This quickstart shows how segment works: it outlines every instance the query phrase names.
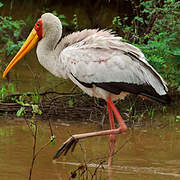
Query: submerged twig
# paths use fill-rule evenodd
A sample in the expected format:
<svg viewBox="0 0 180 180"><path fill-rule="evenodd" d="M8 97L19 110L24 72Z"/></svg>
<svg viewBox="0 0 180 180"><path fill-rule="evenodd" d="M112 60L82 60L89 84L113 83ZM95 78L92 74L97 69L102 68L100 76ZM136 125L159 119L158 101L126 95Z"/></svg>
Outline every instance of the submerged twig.
<svg viewBox="0 0 180 180"><path fill-rule="evenodd" d="M100 162L97 167L96 167L92 176L91 180L93 180L93 178L97 173L98 169L103 165L104 162L105 164L105 160L104 160L100 161Z"/></svg>

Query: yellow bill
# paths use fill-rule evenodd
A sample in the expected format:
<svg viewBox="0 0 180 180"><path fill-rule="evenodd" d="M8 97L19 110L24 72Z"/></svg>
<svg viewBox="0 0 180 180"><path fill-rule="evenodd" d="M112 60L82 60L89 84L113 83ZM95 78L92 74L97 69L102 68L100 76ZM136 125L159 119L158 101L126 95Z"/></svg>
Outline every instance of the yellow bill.
<svg viewBox="0 0 180 180"><path fill-rule="evenodd" d="M37 44L38 40L38 36L36 31L33 27L33 29L29 35L25 42L21 48L9 64L3 73L3 78L6 77L7 74L18 61L27 53Z"/></svg>

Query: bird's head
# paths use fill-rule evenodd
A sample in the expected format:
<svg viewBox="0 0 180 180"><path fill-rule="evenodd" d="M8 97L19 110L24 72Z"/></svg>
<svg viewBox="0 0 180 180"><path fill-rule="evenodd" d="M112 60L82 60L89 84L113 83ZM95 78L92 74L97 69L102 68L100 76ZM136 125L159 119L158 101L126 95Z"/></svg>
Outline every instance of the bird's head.
<svg viewBox="0 0 180 180"><path fill-rule="evenodd" d="M7 67L3 73L3 78L6 77L7 74L18 61L27 53L34 47L35 47L42 38L46 36L46 33L50 32L49 30L54 28L55 32L59 27L62 32L62 27L60 21L57 17L50 13L46 13L42 15L40 19L36 22L34 27L26 40L23 45L12 60Z"/></svg>

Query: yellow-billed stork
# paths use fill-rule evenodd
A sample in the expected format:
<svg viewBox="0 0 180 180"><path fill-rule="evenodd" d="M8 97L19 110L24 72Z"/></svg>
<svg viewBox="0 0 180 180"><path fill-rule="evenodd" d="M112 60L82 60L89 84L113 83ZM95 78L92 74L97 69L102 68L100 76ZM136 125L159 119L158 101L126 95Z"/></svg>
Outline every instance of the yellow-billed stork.
<svg viewBox="0 0 180 180"><path fill-rule="evenodd" d="M127 127L115 106L113 101L119 99L123 99L126 95L130 93L146 97L164 104L170 103L170 96L167 94L168 90L165 82L162 78L148 62L142 52L136 47L128 43L122 41L122 38L114 35L111 31L103 30L91 29L75 32L61 39L62 33L62 26L60 21L57 17L50 13L44 13L36 23L33 29L24 44L3 73L3 77L5 77L12 67L28 52L38 43L37 48L37 56L40 64L57 77L69 78L85 92L89 95L104 99L107 103L107 107L110 123L110 130L106 130L98 132L94 132L74 135L67 140L59 149L54 158L55 159L59 157L62 153L66 154L69 149L74 147L78 140L89 137L105 135L110 135L110 149L108 161L108 165L111 166L112 162L112 156L116 138L116 134L118 134L126 131ZM113 113L119 125L119 128L115 128Z"/></svg>

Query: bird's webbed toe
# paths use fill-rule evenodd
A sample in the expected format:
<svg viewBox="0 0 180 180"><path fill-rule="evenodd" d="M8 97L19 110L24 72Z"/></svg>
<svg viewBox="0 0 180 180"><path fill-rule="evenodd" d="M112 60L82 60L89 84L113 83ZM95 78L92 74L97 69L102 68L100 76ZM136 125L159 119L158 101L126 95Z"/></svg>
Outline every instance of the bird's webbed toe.
<svg viewBox="0 0 180 180"><path fill-rule="evenodd" d="M64 155L66 155L69 150L71 149L71 152L73 152L78 141L78 139L77 139L72 136L73 137L71 137L66 141L65 141L61 147L59 149L53 158L54 159L56 159L63 154Z"/></svg>

